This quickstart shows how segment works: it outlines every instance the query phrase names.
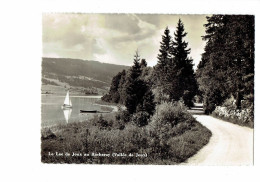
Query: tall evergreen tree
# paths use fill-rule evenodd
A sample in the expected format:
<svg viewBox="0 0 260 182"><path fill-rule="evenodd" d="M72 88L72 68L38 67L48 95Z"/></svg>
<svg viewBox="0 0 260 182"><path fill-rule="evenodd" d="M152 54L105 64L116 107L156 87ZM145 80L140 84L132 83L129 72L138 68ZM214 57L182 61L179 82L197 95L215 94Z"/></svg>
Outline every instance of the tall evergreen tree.
<svg viewBox="0 0 260 182"><path fill-rule="evenodd" d="M120 98L119 103L124 104L125 104L126 97L125 88L124 90L125 86L124 85L126 81L126 75L127 73L124 69L121 74L121 78L119 84L118 93L119 91Z"/></svg>
<svg viewBox="0 0 260 182"><path fill-rule="evenodd" d="M187 34L184 30L184 26L181 20L179 19L176 29L176 31L174 34L174 39L171 43L171 47L170 52L173 56L170 63L169 64L169 70L170 70L166 76L167 79L171 81L168 89L170 94L170 98L173 100L178 100L182 97L184 101L185 104L190 107L193 103L192 102L193 97L196 95L197 90L197 86L194 72L193 67L193 60L187 56L190 54L190 49L188 48L188 44L184 39L184 38Z"/></svg>
<svg viewBox="0 0 260 182"><path fill-rule="evenodd" d="M141 94L137 93L141 91L138 87L139 87L143 84L140 83L140 79L138 79L141 74L140 57L138 53L138 51L136 51L136 53L134 56L134 60L133 65L130 69L127 76L125 85L125 90L126 96L125 105L129 113L132 114L136 112L136 108L138 104L139 95Z"/></svg>
<svg viewBox="0 0 260 182"><path fill-rule="evenodd" d="M250 99L253 104L254 86L254 16L244 15L214 15L207 18L208 23L204 25L206 29L206 35L202 38L207 41L204 54L202 56L202 60L198 66L197 74L200 90L203 94L204 100L205 111L209 113L213 111L216 105L221 105L224 101L224 100L232 95L235 97L237 109L241 109L241 99Z"/></svg>
<svg viewBox="0 0 260 182"><path fill-rule="evenodd" d="M172 39L170 35L170 31L167 26L164 32L164 35L162 35L162 41L159 43L161 44L160 47L158 57L157 56L158 60L157 65L156 64L154 71L155 69L156 85L156 86L160 86L164 84L166 80L165 81L165 76L168 72L168 67L170 59L171 59L170 48L171 39Z"/></svg>
<svg viewBox="0 0 260 182"><path fill-rule="evenodd" d="M143 60L143 64L140 63L140 57L137 51L134 57L134 64L130 69L127 74L126 81L124 85L125 91L124 91L126 96L125 99L125 105L129 114L133 114L137 112L144 111L151 115L153 114L155 107L155 105L153 99L153 95L149 86L142 78L142 72L141 65L145 65Z"/></svg>
<svg viewBox="0 0 260 182"><path fill-rule="evenodd" d="M147 63L145 59L142 59L140 65L142 69L146 67L147 67Z"/></svg>

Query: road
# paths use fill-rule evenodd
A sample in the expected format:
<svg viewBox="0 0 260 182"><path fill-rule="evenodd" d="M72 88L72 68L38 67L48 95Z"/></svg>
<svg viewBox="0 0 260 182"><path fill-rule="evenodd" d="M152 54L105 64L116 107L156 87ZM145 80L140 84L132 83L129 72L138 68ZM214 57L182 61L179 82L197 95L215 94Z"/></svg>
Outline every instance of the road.
<svg viewBox="0 0 260 182"><path fill-rule="evenodd" d="M197 109L193 114L197 121L198 121L212 132L212 136L208 144L202 148L199 152L185 162L184 165L226 165L230 166L237 165L253 165L253 129L248 128L237 125L214 118L210 116L204 115Z"/></svg>

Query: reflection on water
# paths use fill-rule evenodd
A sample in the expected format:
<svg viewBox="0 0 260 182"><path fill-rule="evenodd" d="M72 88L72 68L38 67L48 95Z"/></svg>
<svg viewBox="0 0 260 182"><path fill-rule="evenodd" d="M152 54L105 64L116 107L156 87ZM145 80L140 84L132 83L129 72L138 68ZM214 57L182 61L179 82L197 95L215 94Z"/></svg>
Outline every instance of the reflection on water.
<svg viewBox="0 0 260 182"><path fill-rule="evenodd" d="M41 115L42 122L42 126L49 126L59 124L64 124L72 122L82 121L87 120L93 118L95 114L89 114L84 113L84 114L80 113L80 110L102 110L102 108L100 105L96 105L95 102L101 98L101 96L72 96L70 97L73 105L73 109L67 109L63 110L61 107L63 104L65 96L50 95L46 95L42 94Z"/></svg>
<svg viewBox="0 0 260 182"><path fill-rule="evenodd" d="M72 109L70 108L68 109L63 109L65 119L68 124L69 119L71 115Z"/></svg>

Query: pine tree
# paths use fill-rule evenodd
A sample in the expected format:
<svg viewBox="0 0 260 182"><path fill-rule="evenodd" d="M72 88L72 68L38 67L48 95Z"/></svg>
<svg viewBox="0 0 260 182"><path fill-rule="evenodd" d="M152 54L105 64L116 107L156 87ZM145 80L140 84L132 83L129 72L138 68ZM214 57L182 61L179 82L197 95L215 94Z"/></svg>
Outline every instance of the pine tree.
<svg viewBox="0 0 260 182"><path fill-rule="evenodd" d="M147 67L147 63L145 59L142 59L140 65L143 70L145 67Z"/></svg>
<svg viewBox="0 0 260 182"><path fill-rule="evenodd" d="M185 105L189 106L189 107L193 105L192 100L193 98L196 94L197 90L197 86L194 72L193 67L193 60L187 56L190 54L190 49L188 48L188 44L184 39L184 38L187 34L184 30L184 26L181 20L179 19L176 29L177 29L175 33L174 34L174 39L171 43L171 47L170 52L173 56L170 63L169 64L169 68L170 70L167 75L166 78L171 81L168 88L170 94L170 98L173 100L178 100L182 97L184 101Z"/></svg>
<svg viewBox="0 0 260 182"><path fill-rule="evenodd" d="M202 60L198 66L197 72L197 76L199 84L199 88L203 95L205 110L208 114L214 110L216 105L220 105L231 95L235 97L237 110L241 108L241 99L249 99L253 106L254 88L254 16L244 15L214 15L207 18L208 23L204 25L206 28L206 35L202 38L207 41L205 52L202 56Z"/></svg>
<svg viewBox="0 0 260 182"><path fill-rule="evenodd" d="M127 76L125 86L124 84L126 96L125 101L125 105L129 113L132 114L136 112L136 108L138 104L139 95L141 94L137 93L141 91L138 87L140 87L141 86L140 79L137 78L141 75L140 57L138 53L138 51L136 51L136 53L134 56L134 64L130 69Z"/></svg>
<svg viewBox="0 0 260 182"><path fill-rule="evenodd" d="M170 49L171 38L170 33L170 31L167 26L164 32L164 35L162 35L162 42L159 43L161 44L160 47L159 52L157 59L158 57L158 61L157 64L154 69L155 73L156 81L156 86L160 86L164 84L166 80L165 81L165 76L168 72L168 68L169 62L171 58Z"/></svg>
<svg viewBox="0 0 260 182"><path fill-rule="evenodd" d="M133 114L137 112L146 112L150 115L152 115L155 109L154 97L150 87L144 80L142 76L142 66L144 69L146 65L146 61L144 59L140 64L140 60L138 52L137 51L134 57L134 64L130 69L128 73L126 78L126 82L124 85L125 91L124 91L126 96L125 99L125 105L129 114Z"/></svg>
<svg viewBox="0 0 260 182"><path fill-rule="evenodd" d="M121 74L121 78L119 84L118 93L119 91L120 98L119 103L124 104L126 97L125 88L124 90L125 86L124 85L126 81L126 74L127 74L125 70L123 70Z"/></svg>

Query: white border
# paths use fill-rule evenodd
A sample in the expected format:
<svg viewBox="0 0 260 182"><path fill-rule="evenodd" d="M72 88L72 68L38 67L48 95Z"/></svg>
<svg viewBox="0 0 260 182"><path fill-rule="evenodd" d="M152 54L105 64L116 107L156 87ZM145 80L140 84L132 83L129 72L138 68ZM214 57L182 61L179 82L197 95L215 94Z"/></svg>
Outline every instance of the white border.
<svg viewBox="0 0 260 182"><path fill-rule="evenodd" d="M230 167L168 166L142 166L94 165L57 165L41 164L40 159L40 96L41 64L41 18L42 12L75 12L98 13L160 13L183 14L211 14L215 13L230 14L256 14L256 80L259 80L258 72L259 64L257 61L259 53L259 15L258 11L260 2L256 0L231 1L217 0L198 1L186 0L179 1L165 0L135 1L111 0L82 1L48 0L46 1L9 1L1 4L0 16L1 28L1 37L0 41L1 45L1 94L4 103L0 105L3 116L1 120L1 129L0 133L1 145L0 153L1 161L2 173L0 177L1 181L82 181L151 181L167 181L165 180L192 181L196 180L203 181L256 181L259 172L259 133L255 132L255 166ZM258 96L256 95L256 104L255 131L259 131L259 115L257 111L259 104ZM255 93L259 92L259 87L256 81L255 86Z"/></svg>

